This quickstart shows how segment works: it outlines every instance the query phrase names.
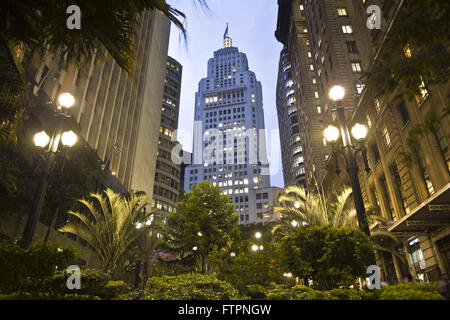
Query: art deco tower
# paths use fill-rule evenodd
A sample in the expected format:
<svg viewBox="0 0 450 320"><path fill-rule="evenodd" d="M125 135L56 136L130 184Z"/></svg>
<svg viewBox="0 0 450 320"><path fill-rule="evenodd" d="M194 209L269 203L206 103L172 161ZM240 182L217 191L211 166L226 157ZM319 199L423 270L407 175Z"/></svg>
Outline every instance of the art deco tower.
<svg viewBox="0 0 450 320"><path fill-rule="evenodd" d="M230 196L239 214L241 223L263 222L263 211L264 203L256 204L256 198L265 198L267 204L274 194L269 191L270 181L269 170L266 155L266 145L264 131L264 121L262 91L261 83L256 79L255 73L249 70L247 56L232 45L232 40L228 35L228 25L224 35L223 48L214 52L214 57L208 60L207 77L200 80L195 102L195 113L193 159L193 164L187 167L185 173L185 190L189 191L192 185L204 181L210 181L221 188L225 194ZM261 212L257 212L260 206Z"/></svg>

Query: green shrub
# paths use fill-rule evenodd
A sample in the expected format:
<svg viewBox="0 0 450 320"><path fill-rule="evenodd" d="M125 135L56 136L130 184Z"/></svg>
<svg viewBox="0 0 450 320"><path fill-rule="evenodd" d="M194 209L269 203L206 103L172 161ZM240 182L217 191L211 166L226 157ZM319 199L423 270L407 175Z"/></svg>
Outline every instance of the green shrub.
<svg viewBox="0 0 450 320"><path fill-rule="evenodd" d="M56 269L64 269L74 262L76 257L74 248L62 248L58 242L48 242L38 241L32 244L28 249L24 249L4 239L0 244L0 292L5 293L9 293L23 290L27 290L28 286L52 276Z"/></svg>
<svg viewBox="0 0 450 320"><path fill-rule="evenodd" d="M327 292L330 300L362 300L364 295L364 291L356 289L344 289L336 288L338 289L333 289Z"/></svg>
<svg viewBox="0 0 450 320"><path fill-rule="evenodd" d="M101 271L94 269L83 269L81 272L81 289L67 289L67 280L70 275L63 271L59 271L54 274L53 277L47 279L37 284L33 288L35 292L50 292L57 295L73 294L74 293L82 295L98 296L103 299L112 299L118 295L126 293L129 289L127 284L122 281L111 281L111 276Z"/></svg>
<svg viewBox="0 0 450 320"><path fill-rule="evenodd" d="M266 290L266 296L268 300L294 300L294 294L292 288L286 285L271 284Z"/></svg>
<svg viewBox="0 0 450 320"><path fill-rule="evenodd" d="M435 283L424 284L416 283L406 283L408 284L403 284L385 287L381 289L380 296L379 300L442 300L446 299L439 293L439 286Z"/></svg>
<svg viewBox="0 0 450 320"><path fill-rule="evenodd" d="M247 285L246 288L246 292L250 299L261 300L265 299L267 298L264 287L260 285Z"/></svg>
<svg viewBox="0 0 450 320"><path fill-rule="evenodd" d="M239 299L239 292L228 283L219 280L212 275L194 274L182 274L184 275L173 276L153 277L148 279L145 297L146 300L222 300Z"/></svg>

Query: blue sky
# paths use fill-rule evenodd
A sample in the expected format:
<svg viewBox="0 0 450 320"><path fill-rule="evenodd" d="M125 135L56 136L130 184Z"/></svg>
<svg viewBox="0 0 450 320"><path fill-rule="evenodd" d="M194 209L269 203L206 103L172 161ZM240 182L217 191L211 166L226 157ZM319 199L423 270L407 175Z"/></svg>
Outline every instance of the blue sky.
<svg viewBox="0 0 450 320"><path fill-rule="evenodd" d="M195 93L198 88L198 81L207 75L207 60L212 57L214 51L222 47L223 36L227 21L229 24L229 35L233 41L233 45L246 54L249 62L249 67L256 75L258 80L262 82L265 120L265 125L270 135L271 130L278 130L278 126L275 101L279 54L283 46L273 37L276 26L278 5L276 0L207 0L209 9L202 8L192 0L170 0L169 3L186 14L187 42L184 41L178 29L172 24L169 47L169 55L181 63L183 67L178 139L182 144L184 150L192 151L192 126L193 128ZM281 158L278 138L273 144L268 136L268 152L271 170L271 185L284 187L281 166ZM276 159L271 159L270 155L271 147L275 147Z"/></svg>

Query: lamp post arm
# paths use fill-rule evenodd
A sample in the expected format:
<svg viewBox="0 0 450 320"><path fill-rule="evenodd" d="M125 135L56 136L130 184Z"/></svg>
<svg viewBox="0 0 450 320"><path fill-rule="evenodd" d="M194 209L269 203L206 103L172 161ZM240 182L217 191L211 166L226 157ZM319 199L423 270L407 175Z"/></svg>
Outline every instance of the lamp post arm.
<svg viewBox="0 0 450 320"><path fill-rule="evenodd" d="M31 245L39 218L41 210L48 186L50 175L57 156L57 152L63 129L63 117L58 123L58 125L51 139L49 149L46 154L43 168L39 178L38 187L34 196L30 214L28 217L21 243L22 248L27 248Z"/></svg>

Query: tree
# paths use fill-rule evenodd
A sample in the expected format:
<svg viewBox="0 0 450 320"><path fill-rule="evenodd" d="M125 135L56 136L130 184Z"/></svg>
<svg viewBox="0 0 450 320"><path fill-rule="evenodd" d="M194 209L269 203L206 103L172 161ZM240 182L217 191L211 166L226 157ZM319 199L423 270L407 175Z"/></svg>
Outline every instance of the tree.
<svg viewBox="0 0 450 320"><path fill-rule="evenodd" d="M168 222L169 230L166 234L168 245L175 252L183 259L193 259L195 263L199 257L201 263L201 270L203 273L207 272L208 256L214 247L223 248L232 248L240 237L239 230L237 226L238 221L238 217L234 212L234 207L228 195L223 195L222 190L211 183L205 181L193 186L192 190L187 194L185 200L177 204L177 210L169 216Z"/></svg>
<svg viewBox="0 0 450 320"><path fill-rule="evenodd" d="M342 286L347 287L355 284L357 277L366 277L366 273L367 267L372 258L373 252L373 247L369 237L357 228L344 227L338 228L331 226L299 227L295 232L281 240L281 252L282 260L289 268L293 274L299 277L312 279L314 287L323 290L328 290Z"/></svg>
<svg viewBox="0 0 450 320"><path fill-rule="evenodd" d="M77 219L77 222L70 222L58 230L61 232L65 232L73 234L83 239L94 249L103 265L103 271L112 275L118 266L120 259L139 234L136 228L138 222L147 220L150 217L144 213L143 208L148 204L145 200L146 196L144 192L137 192L128 197L116 193L110 189L107 189L104 196L98 193L91 193L90 197L97 202L82 199L78 201L87 209L85 213L81 211L69 211L68 213ZM147 228L150 226L145 225L141 228Z"/></svg>
<svg viewBox="0 0 450 320"><path fill-rule="evenodd" d="M419 94L419 88L424 87L431 93L430 86L441 83L445 83L449 80L450 56L449 44L450 26L450 3L446 0L418 0L414 1L405 1L384 43L377 61L365 75L368 88L374 91L377 96L397 92L396 98L406 96L410 101Z"/></svg>

